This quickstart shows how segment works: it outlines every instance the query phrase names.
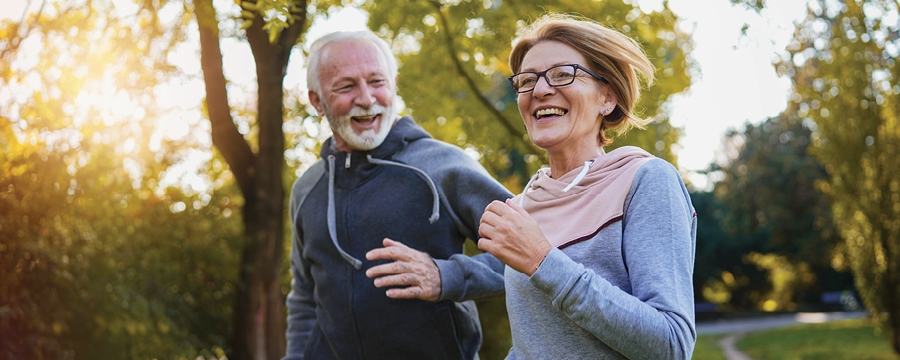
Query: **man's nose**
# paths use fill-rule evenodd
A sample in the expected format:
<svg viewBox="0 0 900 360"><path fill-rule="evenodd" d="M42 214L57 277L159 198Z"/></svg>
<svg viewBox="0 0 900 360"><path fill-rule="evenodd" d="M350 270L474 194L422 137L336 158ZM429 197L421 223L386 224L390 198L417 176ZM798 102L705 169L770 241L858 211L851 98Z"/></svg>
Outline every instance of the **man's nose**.
<svg viewBox="0 0 900 360"><path fill-rule="evenodd" d="M361 86L358 95L356 99L356 104L361 107L368 109L377 102L377 100L374 95L374 91L368 86Z"/></svg>

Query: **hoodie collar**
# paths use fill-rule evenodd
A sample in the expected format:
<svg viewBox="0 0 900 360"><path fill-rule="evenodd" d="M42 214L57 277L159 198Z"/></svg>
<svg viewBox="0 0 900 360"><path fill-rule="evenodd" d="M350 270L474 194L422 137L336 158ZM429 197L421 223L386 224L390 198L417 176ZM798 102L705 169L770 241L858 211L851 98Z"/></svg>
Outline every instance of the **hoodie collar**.
<svg viewBox="0 0 900 360"><path fill-rule="evenodd" d="M388 135L382 143L374 149L367 151L353 151L350 153L351 159L351 163L358 164L369 155L377 159L388 159L401 150L411 142L423 138L430 138L431 136L409 116L404 116L396 121L390 130ZM345 156L347 153L336 149L333 136L325 141L320 151L320 155L323 159L327 159L329 155L333 155L340 161L345 161Z"/></svg>
<svg viewBox="0 0 900 360"><path fill-rule="evenodd" d="M514 201L524 208L538 223L551 245L560 248L591 237L608 224L622 218L624 211L624 202L630 190L635 173L645 163L655 157L641 149L626 145L585 163L584 168L577 168L555 179L550 177L549 169L540 169L526 187L523 193L517 196Z"/></svg>

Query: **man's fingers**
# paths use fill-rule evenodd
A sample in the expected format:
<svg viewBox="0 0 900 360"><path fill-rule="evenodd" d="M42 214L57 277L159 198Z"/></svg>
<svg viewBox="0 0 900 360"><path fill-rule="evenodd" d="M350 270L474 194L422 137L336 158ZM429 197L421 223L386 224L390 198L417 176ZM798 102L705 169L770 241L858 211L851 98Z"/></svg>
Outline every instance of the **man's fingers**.
<svg viewBox="0 0 900 360"><path fill-rule="evenodd" d="M384 240L385 247L373 249L366 253L366 258L369 260L408 260L411 255L411 249L397 242L387 239ZM400 244L398 246L393 244Z"/></svg>
<svg viewBox="0 0 900 360"><path fill-rule="evenodd" d="M402 249L410 249L409 247L402 243L403 242L393 240L389 238L384 238L383 241L383 246L388 247L396 247Z"/></svg>
<svg viewBox="0 0 900 360"><path fill-rule="evenodd" d="M398 299L413 299L420 298L420 294L424 293L423 289L416 287L409 287L405 288L401 288L387 289L386 294L389 298Z"/></svg>
<svg viewBox="0 0 900 360"><path fill-rule="evenodd" d="M398 299L421 299L429 301L434 301L438 300L440 296L440 292L433 288L416 286L412 286L404 288L394 288L386 290L386 294L389 298Z"/></svg>
<svg viewBox="0 0 900 360"><path fill-rule="evenodd" d="M383 242L384 247L371 250L365 254L368 260L384 260L407 261L414 259L422 253L405 245L400 242L385 238Z"/></svg>
<svg viewBox="0 0 900 360"><path fill-rule="evenodd" d="M403 274L398 274L382 276L375 279L374 283L376 287L401 286L410 286L419 285L418 279L414 276L408 273Z"/></svg>
<svg viewBox="0 0 900 360"><path fill-rule="evenodd" d="M374 285L379 288L388 287L394 287L386 291L387 297L398 299L409 299L416 298L434 301L438 299L440 295L439 290L422 278L408 273L378 277L374 281Z"/></svg>
<svg viewBox="0 0 900 360"><path fill-rule="evenodd" d="M406 263L394 261L396 262L392 262L378 265L369 268L366 272L367 277L372 278L381 276L397 274L410 271Z"/></svg>

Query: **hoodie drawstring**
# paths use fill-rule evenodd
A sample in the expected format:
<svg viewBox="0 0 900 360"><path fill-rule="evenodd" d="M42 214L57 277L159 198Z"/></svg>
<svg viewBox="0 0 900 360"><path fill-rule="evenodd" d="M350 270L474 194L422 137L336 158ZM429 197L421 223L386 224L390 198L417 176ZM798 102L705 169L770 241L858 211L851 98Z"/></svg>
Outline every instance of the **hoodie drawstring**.
<svg viewBox="0 0 900 360"><path fill-rule="evenodd" d="M327 223L329 234L334 245L342 257L356 269L359 270L362 264L361 261L355 258L341 248L337 240L336 229L336 217L335 212L334 189L335 155L330 155L327 157L329 165L328 199L327 216ZM368 160L371 164L393 166L410 170L418 174L424 180L431 190L433 197L432 213L429 219L429 223L433 223L439 219L439 196L436 187L430 177L423 171L417 168L401 163L386 160L374 159L371 155L367 155Z"/></svg>
<svg viewBox="0 0 900 360"><path fill-rule="evenodd" d="M589 169L593 165L594 160L589 160L584 162L583 168L581 171L571 183L562 190L563 193L565 193L578 184L586 175Z"/></svg>
<svg viewBox="0 0 900 360"><path fill-rule="evenodd" d="M334 199L334 183L335 161L335 155L328 155L329 169L328 199L327 216L327 223L329 234L334 245L337 249L342 257L348 262L358 271L361 267L361 261L355 258L343 250L338 243L336 233L336 221Z"/></svg>
<svg viewBox="0 0 900 360"><path fill-rule="evenodd" d="M523 192L520 198L519 205L519 207L524 207L524 200L526 196L526 194L528 190L531 186L534 181L538 178L541 173L539 169L535 174L528 182L523 190Z"/></svg>
<svg viewBox="0 0 900 360"><path fill-rule="evenodd" d="M579 183L586 175L589 169L593 164L595 160L587 160L584 164L582 169L573 181L562 190L563 193L566 193ZM531 179L530 179L526 185L520 198L519 205L521 207L523 207L525 195L530 188L533 182L538 178L540 174L540 169Z"/></svg>
<svg viewBox="0 0 900 360"><path fill-rule="evenodd" d="M436 187L430 177L423 171L417 168L401 163L392 161L373 158L371 155L367 155L367 159L371 164L393 166L410 170L418 174L428 185L433 195L433 202L432 213L428 222L433 223L439 219L439 196Z"/></svg>

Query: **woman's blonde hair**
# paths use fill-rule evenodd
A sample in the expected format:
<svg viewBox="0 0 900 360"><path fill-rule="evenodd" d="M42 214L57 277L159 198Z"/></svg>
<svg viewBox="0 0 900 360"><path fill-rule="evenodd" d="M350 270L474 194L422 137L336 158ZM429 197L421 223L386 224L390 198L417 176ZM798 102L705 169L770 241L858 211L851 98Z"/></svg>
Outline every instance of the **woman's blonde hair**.
<svg viewBox="0 0 900 360"><path fill-rule="evenodd" d="M546 41L555 41L569 45L584 56L588 62L587 67L607 79L618 100L616 108L602 120L599 138L601 147L608 144L613 140L606 137L605 130L613 130L618 134L623 134L632 127L642 128L651 121L639 118L632 112L640 94L640 86L636 73L640 72L646 80L648 85L652 84L654 77L654 68L641 47L636 41L617 31L586 18L559 14L548 14L540 18L524 29L519 39L514 45L510 55L509 65L514 74L520 72L524 57L529 50L539 43Z"/></svg>

